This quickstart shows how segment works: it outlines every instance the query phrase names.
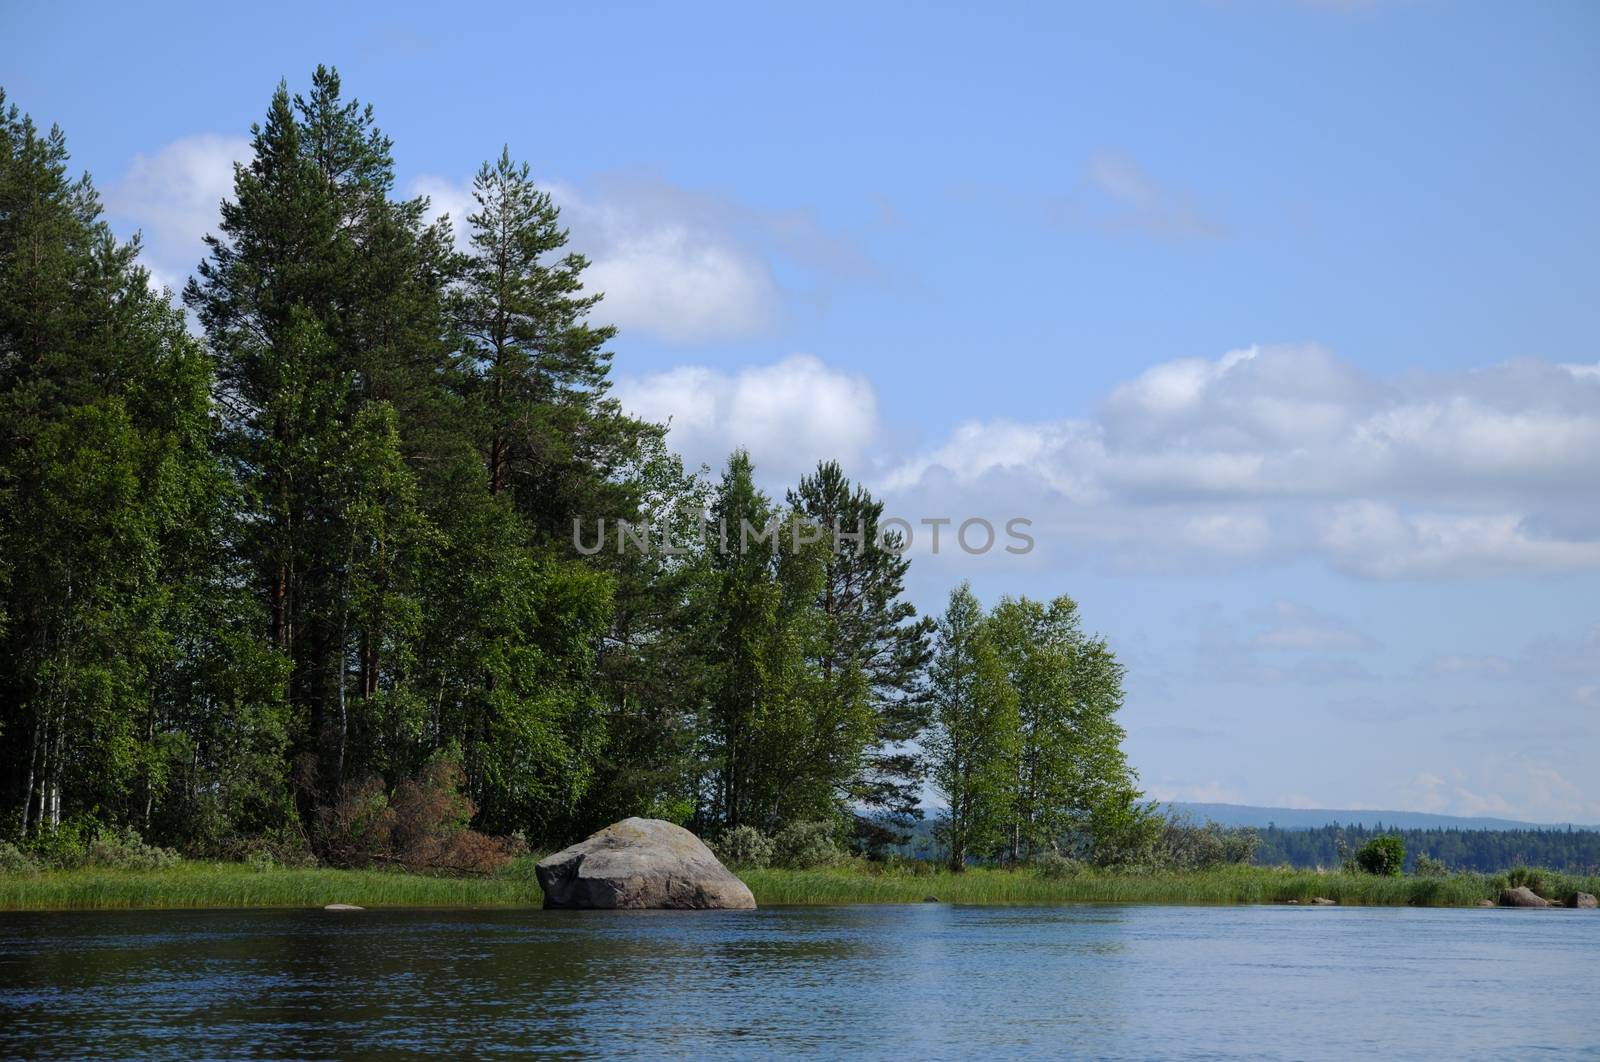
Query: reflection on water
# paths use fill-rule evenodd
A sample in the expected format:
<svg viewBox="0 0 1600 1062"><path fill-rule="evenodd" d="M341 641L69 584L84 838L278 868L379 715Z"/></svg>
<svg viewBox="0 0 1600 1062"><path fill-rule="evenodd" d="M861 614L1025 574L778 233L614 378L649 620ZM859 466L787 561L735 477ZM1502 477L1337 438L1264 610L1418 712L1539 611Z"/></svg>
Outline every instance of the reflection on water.
<svg viewBox="0 0 1600 1062"><path fill-rule="evenodd" d="M954 1057L984 1052L1022 1056L1191 1057L1225 1054L1270 1057L1600 1055L1600 917L1591 912L1089 906L1009 909L925 905L718 912L293 911L0 914L0 1056L335 1057L394 1052L724 1057L770 1055Z"/></svg>

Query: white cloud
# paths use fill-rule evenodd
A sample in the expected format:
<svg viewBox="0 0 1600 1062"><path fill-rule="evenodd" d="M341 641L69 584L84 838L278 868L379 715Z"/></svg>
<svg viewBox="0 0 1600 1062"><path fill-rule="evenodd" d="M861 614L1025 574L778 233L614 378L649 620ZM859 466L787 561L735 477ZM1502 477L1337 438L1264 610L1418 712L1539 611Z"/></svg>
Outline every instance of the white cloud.
<svg viewBox="0 0 1600 1062"><path fill-rule="evenodd" d="M1224 227L1201 215L1185 197L1161 185L1136 160L1120 152L1102 150L1092 154L1085 168L1085 175L1090 185L1114 204L1114 212L1099 219L1112 227L1136 229L1157 237L1214 238L1224 234Z"/></svg>
<svg viewBox="0 0 1600 1062"><path fill-rule="evenodd" d="M1040 422L966 421L944 442L896 464L882 481L890 494L941 495L946 509L965 497L1006 505L1081 544L1096 545L1123 566L1181 568L1196 559L1222 561L1319 554L1342 570L1370 578L1446 577L1572 571L1600 564L1600 372L1530 359L1459 373L1393 378L1376 377L1316 346L1247 348L1212 359L1182 359L1158 364L1112 390L1093 417Z"/></svg>
<svg viewBox="0 0 1600 1062"><path fill-rule="evenodd" d="M1457 654L1447 654L1434 657L1427 665L1428 672L1436 676L1503 677L1510 675L1513 669L1512 662L1502 656L1490 655L1481 656Z"/></svg>
<svg viewBox="0 0 1600 1062"><path fill-rule="evenodd" d="M204 255L203 236L216 230L221 201L232 194L234 162L246 161L252 156L248 139L205 134L176 140L150 156L136 155L126 174L105 188L106 212L122 231L141 230L144 242L144 261L154 281L177 290Z"/></svg>
<svg viewBox="0 0 1600 1062"><path fill-rule="evenodd" d="M1304 605L1280 599L1262 614L1263 627L1252 640L1252 646L1262 649L1308 651L1351 650L1376 649L1378 642L1342 621Z"/></svg>
<svg viewBox="0 0 1600 1062"><path fill-rule="evenodd" d="M792 282L823 292L836 276L858 278L871 274L871 265L853 242L827 231L808 210L756 208L731 195L684 188L658 178L611 175L581 185L559 180L540 180L562 211L562 222L571 229L571 246L591 259L585 286L606 296L594 314L595 320L677 343L727 341L768 333L781 318L787 301L807 294L806 287L790 290L780 285L774 265L781 265ZM412 182L411 191L430 196L433 216L450 213L458 244L466 248L467 215L475 209L470 183L427 175Z"/></svg>
<svg viewBox="0 0 1600 1062"><path fill-rule="evenodd" d="M832 369L811 355L795 355L773 364L726 373L703 367L682 367L658 374L619 380L612 393L627 410L647 419L671 422L670 443L692 463L719 468L730 452L739 446L748 449L764 479L780 476L786 481L824 459L854 462L878 433L877 399L869 382L861 376Z"/></svg>
<svg viewBox="0 0 1600 1062"><path fill-rule="evenodd" d="M1446 778L1435 772L1420 772L1405 788L1405 797L1421 810L1455 815L1501 817L1544 823L1588 825L1600 824L1600 802L1589 797L1559 769L1543 759L1522 756L1505 759L1490 775L1482 771L1449 770Z"/></svg>
<svg viewBox="0 0 1600 1062"><path fill-rule="evenodd" d="M780 299L772 275L760 259L735 247L680 226L614 234L594 261L586 278L588 288L606 293L596 317L625 329L641 329L675 342L741 337L763 333L778 315Z"/></svg>

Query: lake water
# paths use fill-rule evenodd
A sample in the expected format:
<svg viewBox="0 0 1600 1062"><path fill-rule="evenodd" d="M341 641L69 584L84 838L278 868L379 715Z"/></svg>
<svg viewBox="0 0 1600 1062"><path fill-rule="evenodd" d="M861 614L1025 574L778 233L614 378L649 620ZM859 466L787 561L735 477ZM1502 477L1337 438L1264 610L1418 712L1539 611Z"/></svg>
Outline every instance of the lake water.
<svg viewBox="0 0 1600 1062"><path fill-rule="evenodd" d="M317 910L0 914L0 1057L347 1057L383 1053L740 1057L858 1054L893 1058L1011 1056L1346 1058L1350 1056L1483 1058L1600 1057L1600 913L1580 911L1111 906L982 908L929 905L906 907L773 908L753 912L325 911Z"/></svg>

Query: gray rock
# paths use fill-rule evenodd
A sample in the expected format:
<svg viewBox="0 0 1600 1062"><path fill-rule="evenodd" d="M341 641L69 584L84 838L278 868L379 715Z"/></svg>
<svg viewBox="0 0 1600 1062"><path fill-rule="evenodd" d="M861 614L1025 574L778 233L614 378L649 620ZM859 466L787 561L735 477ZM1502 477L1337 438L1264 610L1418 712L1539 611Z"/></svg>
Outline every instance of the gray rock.
<svg viewBox="0 0 1600 1062"><path fill-rule="evenodd" d="M1594 895L1582 892L1577 892L1567 900L1566 906L1570 908L1578 908L1593 909L1600 907L1600 903Z"/></svg>
<svg viewBox="0 0 1600 1062"><path fill-rule="evenodd" d="M535 866L546 908L579 909L753 909L756 904L747 886L726 869L693 833L664 820L632 817L604 828L583 841L543 859Z"/></svg>
<svg viewBox="0 0 1600 1062"><path fill-rule="evenodd" d="M1542 908L1551 906L1550 902L1539 896L1526 886L1520 886L1501 890L1499 902L1501 906L1518 907Z"/></svg>
<svg viewBox="0 0 1600 1062"><path fill-rule="evenodd" d="M1492 908L1497 905L1491 900L1485 899L1477 902L1476 906L1482 908Z"/></svg>
<svg viewBox="0 0 1600 1062"><path fill-rule="evenodd" d="M325 904L324 910L335 911L361 911L366 909L359 906L340 903Z"/></svg>
<svg viewBox="0 0 1600 1062"><path fill-rule="evenodd" d="M1329 898L1321 897L1314 897L1308 902L1313 905L1336 905L1337 901Z"/></svg>
<svg viewBox="0 0 1600 1062"><path fill-rule="evenodd" d="M931 894L924 897L923 902L926 903L939 903L940 901L937 896Z"/></svg>

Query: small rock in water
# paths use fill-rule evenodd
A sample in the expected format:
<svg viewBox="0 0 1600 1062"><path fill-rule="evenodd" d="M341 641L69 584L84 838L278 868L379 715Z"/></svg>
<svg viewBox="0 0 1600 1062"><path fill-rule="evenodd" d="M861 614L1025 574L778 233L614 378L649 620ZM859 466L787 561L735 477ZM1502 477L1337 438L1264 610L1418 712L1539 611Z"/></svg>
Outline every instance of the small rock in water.
<svg viewBox="0 0 1600 1062"><path fill-rule="evenodd" d="M1308 902L1313 905L1336 905L1338 901L1324 897L1315 897Z"/></svg>
<svg viewBox="0 0 1600 1062"><path fill-rule="evenodd" d="M1600 906L1600 902L1594 895L1583 892L1578 892L1568 899L1566 906L1573 908L1595 909Z"/></svg>
<svg viewBox="0 0 1600 1062"><path fill-rule="evenodd" d="M1526 886L1501 890L1500 901L1500 906L1542 908L1551 906L1550 902L1539 896Z"/></svg>
<svg viewBox="0 0 1600 1062"><path fill-rule="evenodd" d="M1477 902L1476 906L1483 908L1492 908L1496 906L1493 900L1485 899Z"/></svg>
<svg viewBox="0 0 1600 1062"><path fill-rule="evenodd" d="M939 903L940 901L937 896L931 895L926 895L923 900L924 903Z"/></svg>
<svg viewBox="0 0 1600 1062"><path fill-rule="evenodd" d="M361 911L366 908L354 905L339 903L326 904L323 910L336 911Z"/></svg>
<svg viewBox="0 0 1600 1062"><path fill-rule="evenodd" d="M1288 905L1298 905L1302 902L1297 899L1289 899L1282 902Z"/></svg>

